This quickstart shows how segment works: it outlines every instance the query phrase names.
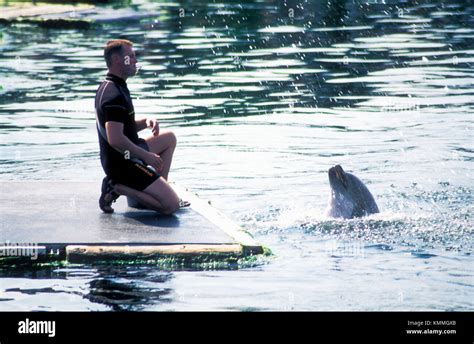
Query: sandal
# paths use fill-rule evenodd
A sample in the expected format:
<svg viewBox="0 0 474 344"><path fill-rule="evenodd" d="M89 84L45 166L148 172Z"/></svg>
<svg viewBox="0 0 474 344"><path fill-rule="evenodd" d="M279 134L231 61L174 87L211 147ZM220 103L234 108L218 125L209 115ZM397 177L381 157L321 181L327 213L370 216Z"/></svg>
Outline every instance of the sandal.
<svg viewBox="0 0 474 344"><path fill-rule="evenodd" d="M101 195L99 199L99 206L101 210L105 213L111 214L115 210L111 207L112 203L116 201L116 200L120 195L115 192L114 189L114 185L112 181L107 176L103 178L101 189Z"/></svg>
<svg viewBox="0 0 474 344"><path fill-rule="evenodd" d="M189 207L191 204L191 203L187 201L183 201L181 198L179 201L179 208Z"/></svg>

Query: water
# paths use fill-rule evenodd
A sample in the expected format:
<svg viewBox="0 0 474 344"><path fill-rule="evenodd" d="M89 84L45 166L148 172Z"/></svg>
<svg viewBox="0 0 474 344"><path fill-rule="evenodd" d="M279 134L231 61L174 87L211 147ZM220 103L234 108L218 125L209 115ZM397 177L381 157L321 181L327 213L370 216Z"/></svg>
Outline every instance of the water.
<svg viewBox="0 0 474 344"><path fill-rule="evenodd" d="M467 1L345 1L227 2L157 3L140 0L116 11L142 15L141 19L126 21L113 20L84 29L47 29L27 23L0 27L0 171L2 180L100 180L102 174L98 158L97 135L94 128L93 95L105 72L100 50L106 40L116 36L133 40L143 67L137 77L128 80L138 115L158 115L162 129L174 129L179 141L170 178L209 200L273 251L273 256L225 270L211 265L199 269L169 270L153 264L69 265L46 266L28 270L1 268L1 310L473 310L473 187L474 41L474 6ZM327 169L337 163L366 182L378 202L381 213L362 220L333 220L323 216L329 194ZM100 8L99 13L112 13L110 8Z"/></svg>

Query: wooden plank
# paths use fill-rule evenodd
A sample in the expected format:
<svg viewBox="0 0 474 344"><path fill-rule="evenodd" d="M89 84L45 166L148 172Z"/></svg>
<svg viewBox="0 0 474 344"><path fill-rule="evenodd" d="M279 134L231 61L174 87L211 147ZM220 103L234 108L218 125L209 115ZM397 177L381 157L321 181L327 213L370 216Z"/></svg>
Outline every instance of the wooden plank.
<svg viewBox="0 0 474 344"><path fill-rule="evenodd" d="M242 248L239 244L227 245L207 245L191 244L189 245L114 245L106 246L94 245L90 246L82 245L68 245L66 248L66 252L68 259L72 256L93 257L102 257L133 256L133 258L142 257L161 255L170 255L174 256L179 255L194 255L217 254L225 254L242 255Z"/></svg>

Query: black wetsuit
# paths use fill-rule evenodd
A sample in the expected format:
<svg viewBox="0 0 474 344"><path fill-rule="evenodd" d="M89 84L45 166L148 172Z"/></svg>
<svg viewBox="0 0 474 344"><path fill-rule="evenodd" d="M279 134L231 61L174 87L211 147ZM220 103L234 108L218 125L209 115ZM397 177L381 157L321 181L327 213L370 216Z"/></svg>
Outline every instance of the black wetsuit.
<svg viewBox="0 0 474 344"><path fill-rule="evenodd" d="M133 160L118 151L111 146L103 135L105 132L105 123L111 121L123 123L123 133L131 141L145 149L148 150L146 141L138 137L133 104L125 80L109 73L98 89L95 98L95 106L98 122L102 129L102 134L98 127L101 164L107 176L117 183L123 184L132 188L142 191L160 177L144 166L144 164Z"/></svg>

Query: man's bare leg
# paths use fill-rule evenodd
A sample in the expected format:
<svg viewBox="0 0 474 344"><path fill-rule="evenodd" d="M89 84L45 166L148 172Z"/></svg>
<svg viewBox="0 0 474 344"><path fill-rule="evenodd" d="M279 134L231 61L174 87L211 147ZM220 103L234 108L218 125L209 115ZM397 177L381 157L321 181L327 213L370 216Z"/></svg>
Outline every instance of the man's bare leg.
<svg viewBox="0 0 474 344"><path fill-rule="evenodd" d="M163 166L162 170L159 174L167 181L170 169L175 148L176 148L177 141L176 137L174 133L170 131L165 131L156 136L150 136L145 139L147 143L149 150L154 153L160 155L163 161Z"/></svg>
<svg viewBox="0 0 474 344"><path fill-rule="evenodd" d="M154 182L142 191L139 191L121 184L116 184L114 188L115 192L125 196L134 198L142 204L153 210L160 212L160 213L169 215L175 212L179 209L179 203L180 201L177 195L168 183L161 177Z"/></svg>

